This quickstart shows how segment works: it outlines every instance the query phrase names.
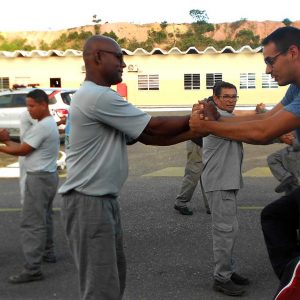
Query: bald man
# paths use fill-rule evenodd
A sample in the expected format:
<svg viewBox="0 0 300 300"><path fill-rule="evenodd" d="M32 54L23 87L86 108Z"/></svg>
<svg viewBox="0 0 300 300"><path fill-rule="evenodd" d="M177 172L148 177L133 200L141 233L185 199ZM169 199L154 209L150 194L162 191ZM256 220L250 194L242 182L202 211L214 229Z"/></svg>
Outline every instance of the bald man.
<svg viewBox="0 0 300 300"><path fill-rule="evenodd" d="M121 299L125 288L126 266L125 256L123 251L122 230L118 199L120 190L127 177L128 169L127 144L137 141L151 145L170 145L187 140L195 136L189 129L189 116L152 117L124 100L111 86L121 82L123 70L126 66L120 46L112 38L101 36L92 36L85 44L83 54L86 71L85 81L73 97L70 108L71 124L70 141L67 159L68 176L66 181L59 190L63 197L62 212L62 218L69 243L79 275L80 289L80 298L85 300L90 299L117 300Z"/></svg>

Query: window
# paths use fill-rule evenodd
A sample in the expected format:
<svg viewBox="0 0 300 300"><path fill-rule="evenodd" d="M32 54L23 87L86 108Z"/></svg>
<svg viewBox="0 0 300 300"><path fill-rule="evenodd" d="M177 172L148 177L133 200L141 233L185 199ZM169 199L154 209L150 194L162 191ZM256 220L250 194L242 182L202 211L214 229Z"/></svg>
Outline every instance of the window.
<svg viewBox="0 0 300 300"><path fill-rule="evenodd" d="M7 89L9 89L9 77L0 77L0 90Z"/></svg>
<svg viewBox="0 0 300 300"><path fill-rule="evenodd" d="M61 87L61 78L50 78L50 87Z"/></svg>
<svg viewBox="0 0 300 300"><path fill-rule="evenodd" d="M138 90L159 90L159 75L157 74L153 74L155 75L138 75Z"/></svg>
<svg viewBox="0 0 300 300"><path fill-rule="evenodd" d="M184 74L184 88L185 90L200 89L200 74Z"/></svg>
<svg viewBox="0 0 300 300"><path fill-rule="evenodd" d="M10 94L2 95L0 97L0 107L3 108L7 108L22 107L26 107L26 93L22 94L14 94L8 93Z"/></svg>
<svg viewBox="0 0 300 300"><path fill-rule="evenodd" d="M240 89L255 89L255 73L240 73Z"/></svg>
<svg viewBox="0 0 300 300"><path fill-rule="evenodd" d="M262 73L262 88L278 88L278 83L272 78L270 74L268 74Z"/></svg>
<svg viewBox="0 0 300 300"><path fill-rule="evenodd" d="M206 88L208 89L212 89L214 86L216 82L224 80L222 78L222 73L207 73L206 76Z"/></svg>

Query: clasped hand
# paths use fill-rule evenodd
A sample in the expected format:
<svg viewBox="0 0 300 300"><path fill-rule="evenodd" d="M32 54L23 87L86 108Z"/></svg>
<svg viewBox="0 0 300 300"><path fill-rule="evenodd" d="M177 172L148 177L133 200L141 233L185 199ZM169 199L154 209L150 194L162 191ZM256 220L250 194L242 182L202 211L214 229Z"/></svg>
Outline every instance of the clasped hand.
<svg viewBox="0 0 300 300"><path fill-rule="evenodd" d="M202 136L209 134L209 133L206 127L206 121L214 121L219 119L220 115L215 106L212 102L208 102L207 100L202 100L197 103L193 105L192 112L189 123L189 125L192 131Z"/></svg>
<svg viewBox="0 0 300 300"><path fill-rule="evenodd" d="M9 131L6 129L0 129L0 142L4 142L10 140Z"/></svg>

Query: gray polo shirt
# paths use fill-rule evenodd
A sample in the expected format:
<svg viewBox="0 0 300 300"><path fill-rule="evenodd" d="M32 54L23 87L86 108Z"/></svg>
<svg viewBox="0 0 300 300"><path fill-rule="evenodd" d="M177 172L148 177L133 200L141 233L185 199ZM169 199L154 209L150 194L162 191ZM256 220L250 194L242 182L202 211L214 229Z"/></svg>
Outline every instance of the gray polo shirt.
<svg viewBox="0 0 300 300"><path fill-rule="evenodd" d="M136 139L143 131L150 120L151 116L132 105L123 99L120 95L110 88L97 85L89 81L85 81L77 92L73 96L70 109L71 123L69 146L67 157L67 178L65 182L59 190L59 193L66 193L73 189L87 195L97 196L110 195L117 196L122 186L128 175L128 161L126 139L131 138Z"/></svg>
<svg viewBox="0 0 300 300"><path fill-rule="evenodd" d="M50 116L43 119L30 127L23 138L23 142L29 145L35 149L34 151L24 157L24 164L26 171L33 172L41 171L46 172L55 172L57 169L56 161L57 161L59 150L59 135L56 123L53 117Z"/></svg>

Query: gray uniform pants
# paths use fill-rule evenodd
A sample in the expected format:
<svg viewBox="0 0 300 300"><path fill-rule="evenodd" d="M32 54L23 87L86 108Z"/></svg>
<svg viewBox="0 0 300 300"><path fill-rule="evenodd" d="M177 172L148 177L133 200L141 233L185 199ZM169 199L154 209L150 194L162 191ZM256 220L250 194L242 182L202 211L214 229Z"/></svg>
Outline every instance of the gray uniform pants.
<svg viewBox="0 0 300 300"><path fill-rule="evenodd" d="M208 204L205 193L204 194L201 180L201 176L203 168L202 157L202 150L200 146L191 141L186 141L187 155L187 160L185 168L185 173L182 182L180 191L176 198L176 204L180 206L185 206L187 202L191 201L191 199L198 183L199 180L205 206L208 208Z"/></svg>
<svg viewBox="0 0 300 300"><path fill-rule="evenodd" d="M98 197L85 195L74 191L69 192L69 193L62 195L63 200L61 213L62 221L79 276L80 300L117 300L121 299L125 289L126 273L126 262L123 247L123 237L120 216L119 204L117 199L113 197L107 196Z"/></svg>
<svg viewBox="0 0 300 300"><path fill-rule="evenodd" d="M214 272L214 278L222 282L228 281L235 270L234 262L232 255L233 250L238 231L237 208L236 198L237 190L229 190L225 191L214 191L206 193L210 206L212 217L212 227L213 249L215 267Z"/></svg>
<svg viewBox="0 0 300 300"><path fill-rule="evenodd" d="M267 157L267 161L270 169L273 175L278 181L282 181L293 174L295 177L299 177L300 173L300 151L295 151L294 152L293 147L289 146L275 152L271 154Z"/></svg>
<svg viewBox="0 0 300 300"><path fill-rule="evenodd" d="M53 233L52 212L52 204L57 190L58 182L59 181L57 172L52 173L46 172L27 172L26 176L24 202L22 212L21 227L22 247L25 260L24 269L29 273L33 274L41 272L41 263L43 255L52 254L54 253Z"/></svg>

